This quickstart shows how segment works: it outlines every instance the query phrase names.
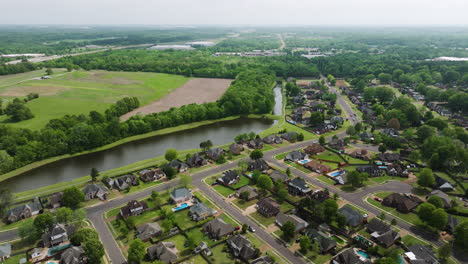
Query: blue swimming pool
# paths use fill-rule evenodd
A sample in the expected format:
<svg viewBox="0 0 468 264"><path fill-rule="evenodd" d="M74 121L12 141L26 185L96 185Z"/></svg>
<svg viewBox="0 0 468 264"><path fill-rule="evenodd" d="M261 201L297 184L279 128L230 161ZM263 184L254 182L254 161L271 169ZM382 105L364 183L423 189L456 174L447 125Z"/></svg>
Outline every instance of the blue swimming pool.
<svg viewBox="0 0 468 264"><path fill-rule="evenodd" d="M301 160L297 162L300 164L305 164L311 161L307 159L304 160Z"/></svg>
<svg viewBox="0 0 468 264"><path fill-rule="evenodd" d="M367 253L363 251L359 250L357 250L357 254L358 254L362 257L366 259L369 259L369 257Z"/></svg>
<svg viewBox="0 0 468 264"><path fill-rule="evenodd" d="M330 173L330 176L335 177L340 175L344 173L344 171L340 170L338 171L337 171Z"/></svg>
<svg viewBox="0 0 468 264"><path fill-rule="evenodd" d="M387 169L387 166L379 166L379 168L383 169Z"/></svg>
<svg viewBox="0 0 468 264"><path fill-rule="evenodd" d="M178 211L186 208L190 206L186 203L184 203L180 205L181 206L176 207L172 210L177 211Z"/></svg>

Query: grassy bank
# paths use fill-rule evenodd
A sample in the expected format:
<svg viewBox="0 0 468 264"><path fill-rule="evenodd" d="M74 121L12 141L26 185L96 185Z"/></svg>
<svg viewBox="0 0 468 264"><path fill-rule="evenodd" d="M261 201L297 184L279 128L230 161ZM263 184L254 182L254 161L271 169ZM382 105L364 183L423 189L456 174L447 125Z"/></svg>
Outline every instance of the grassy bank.
<svg viewBox="0 0 468 264"><path fill-rule="evenodd" d="M238 118L241 116L234 116L221 119L204 121L192 123L170 128L163 129L156 131L150 132L145 134L134 136L122 139L113 143L91 150L73 154L68 154L51 158L36 162L30 164L15 170L2 175L0 175L0 182L24 173L31 170L45 165L57 161L78 156L97 152L106 150L124 144L134 141L155 136L168 134L180 131L194 128L218 122L221 122L233 120ZM254 118L260 118L265 117L271 119L277 119L278 117L271 115L260 116L258 115L250 115L247 117Z"/></svg>

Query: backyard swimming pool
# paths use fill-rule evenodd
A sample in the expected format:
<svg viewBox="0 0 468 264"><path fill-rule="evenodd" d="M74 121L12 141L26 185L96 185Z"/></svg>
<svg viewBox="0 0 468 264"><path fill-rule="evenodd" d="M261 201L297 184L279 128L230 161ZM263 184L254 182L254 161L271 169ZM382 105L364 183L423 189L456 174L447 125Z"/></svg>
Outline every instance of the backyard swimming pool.
<svg viewBox="0 0 468 264"><path fill-rule="evenodd" d="M367 253L363 251L359 250L356 251L357 253L358 254L365 259L369 259L369 257Z"/></svg>
<svg viewBox="0 0 468 264"><path fill-rule="evenodd" d="M332 172L329 174L329 175L333 177L339 176L343 174L345 171L341 170L336 171Z"/></svg>
<svg viewBox="0 0 468 264"><path fill-rule="evenodd" d="M174 210L172 211L176 212L178 211L186 208L190 206L186 203L184 203L179 206L172 209Z"/></svg>
<svg viewBox="0 0 468 264"><path fill-rule="evenodd" d="M307 163L311 161L307 159L302 160L298 161L299 164L303 164L302 165Z"/></svg>

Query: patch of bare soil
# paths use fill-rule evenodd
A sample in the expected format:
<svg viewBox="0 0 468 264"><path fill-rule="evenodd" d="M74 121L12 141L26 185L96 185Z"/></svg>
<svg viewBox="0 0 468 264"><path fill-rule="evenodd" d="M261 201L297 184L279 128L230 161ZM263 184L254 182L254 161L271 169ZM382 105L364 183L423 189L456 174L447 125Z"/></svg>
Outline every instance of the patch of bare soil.
<svg viewBox="0 0 468 264"><path fill-rule="evenodd" d="M39 95L46 96L51 96L59 93L59 92L67 90L69 88L64 87L52 86L26 86L22 87L16 87L10 88L0 93L0 96L17 96L17 97L21 96L25 96L31 93L38 93Z"/></svg>
<svg viewBox="0 0 468 264"><path fill-rule="evenodd" d="M342 86L346 86L346 84L344 80L336 80L336 82L335 86L339 87Z"/></svg>
<svg viewBox="0 0 468 264"><path fill-rule="evenodd" d="M190 80L182 86L176 89L161 99L150 104L136 109L122 116L120 121L124 121L139 113L145 115L168 110L173 107L179 107L194 103L198 104L215 101L220 98L231 84L232 80L226 79L199 78Z"/></svg>

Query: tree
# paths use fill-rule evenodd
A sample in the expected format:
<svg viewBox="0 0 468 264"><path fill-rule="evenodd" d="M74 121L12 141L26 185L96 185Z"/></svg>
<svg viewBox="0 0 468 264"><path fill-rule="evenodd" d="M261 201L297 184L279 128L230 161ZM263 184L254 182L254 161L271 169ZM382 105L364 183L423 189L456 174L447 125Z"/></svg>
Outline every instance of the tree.
<svg viewBox="0 0 468 264"><path fill-rule="evenodd" d="M436 196L431 196L427 201L427 202L432 204L437 208L443 208L444 206L443 200L440 197Z"/></svg>
<svg viewBox="0 0 468 264"><path fill-rule="evenodd" d="M349 126L346 130L346 134L350 135L351 136L355 135L356 133L356 131L354 127L353 126Z"/></svg>
<svg viewBox="0 0 468 264"><path fill-rule="evenodd" d="M41 234L37 229L35 225L34 224L34 220L30 218L25 220L24 220L18 228L18 232L19 236L21 239L21 241L28 243L32 243L39 239Z"/></svg>
<svg viewBox="0 0 468 264"><path fill-rule="evenodd" d="M50 228L53 227L54 223L54 218L52 214L48 213L44 213L37 216L34 220L34 225L38 231L43 232L44 232Z"/></svg>
<svg viewBox="0 0 468 264"><path fill-rule="evenodd" d="M75 186L67 188L63 191L63 193L62 202L64 206L74 209L78 208L81 202L84 202L85 198L84 193Z"/></svg>
<svg viewBox="0 0 468 264"><path fill-rule="evenodd" d="M209 149L213 146L213 142L212 144L211 140L206 140L208 141L204 141L200 143L200 147L203 151L207 151Z"/></svg>
<svg viewBox="0 0 468 264"><path fill-rule="evenodd" d="M442 262L446 262L447 259L451 256L452 250L452 245L448 243L444 243L444 245L438 248L437 252L439 257L442 261Z"/></svg>
<svg viewBox="0 0 468 264"><path fill-rule="evenodd" d="M325 137L322 135L319 137L319 144L321 145L325 145L326 141Z"/></svg>
<svg viewBox="0 0 468 264"><path fill-rule="evenodd" d="M9 116L10 120L14 122L18 122L23 120L27 120L33 118L34 116L31 111L25 104L25 103L15 99L15 100L7 105L5 112L6 115Z"/></svg>
<svg viewBox="0 0 468 264"><path fill-rule="evenodd" d="M101 242L97 239L88 239L84 244L83 248L88 259L88 263L93 264L100 264L101 260L105 253L104 248Z"/></svg>
<svg viewBox="0 0 468 264"><path fill-rule="evenodd" d="M6 173L7 172L14 167L14 159L8 152L4 150L0 150L0 174ZM2 207L0 203L0 208L4 208L6 207ZM1 213L0 211L0 215L1 217ZM1 193L1 189L0 191Z"/></svg>
<svg viewBox="0 0 468 264"><path fill-rule="evenodd" d="M248 229L248 225L244 223L243 225L242 223L242 227L241 231L244 235L246 233Z"/></svg>
<svg viewBox="0 0 468 264"><path fill-rule="evenodd" d="M289 167L286 169L286 175L287 173L288 177L291 177L291 171Z"/></svg>
<svg viewBox="0 0 468 264"><path fill-rule="evenodd" d="M304 235L305 236L301 236L300 241L300 251L302 254L306 254L308 250L309 250L311 246L311 242L309 237Z"/></svg>
<svg viewBox="0 0 468 264"><path fill-rule="evenodd" d="M400 129L400 123L398 119L396 118L392 118L387 122L387 126L389 127L397 130Z"/></svg>
<svg viewBox="0 0 468 264"><path fill-rule="evenodd" d="M271 189L273 186L273 185L272 181L270 177L266 175L262 175L258 178L257 182L257 186L261 191L264 194L266 194L266 191Z"/></svg>
<svg viewBox="0 0 468 264"><path fill-rule="evenodd" d="M99 171L95 168L92 168L91 171L90 175L91 175L92 180L94 183L97 179L99 175Z"/></svg>
<svg viewBox="0 0 468 264"><path fill-rule="evenodd" d="M379 217L382 221L385 220L386 216L384 212L380 212L382 213L379 215Z"/></svg>
<svg viewBox="0 0 468 264"><path fill-rule="evenodd" d="M130 245L128 252L128 259L129 263L140 263L143 259L146 253L145 249L145 245L140 239L136 239L131 242Z"/></svg>
<svg viewBox="0 0 468 264"><path fill-rule="evenodd" d="M172 148L168 149L167 148L165 155L165 159L170 162L173 160L177 158L177 150Z"/></svg>
<svg viewBox="0 0 468 264"><path fill-rule="evenodd" d="M430 221L431 217L432 217L433 213L436 208L433 204L427 203L421 203L417 208L417 214L422 221L426 222Z"/></svg>
<svg viewBox="0 0 468 264"><path fill-rule="evenodd" d="M261 150L255 149L257 150L253 150L250 154L250 158L253 160L257 160L262 158L263 156L263 152Z"/></svg>
<svg viewBox="0 0 468 264"><path fill-rule="evenodd" d="M435 135L436 133L435 128L427 125L424 125L418 128L416 133L418 137L418 139L422 142L427 138L428 138Z"/></svg>
<svg viewBox="0 0 468 264"><path fill-rule="evenodd" d="M286 221L280 228L283 233L283 237L286 241L290 241L294 236L295 234L295 230L296 228L294 224L290 221Z"/></svg>
<svg viewBox="0 0 468 264"><path fill-rule="evenodd" d="M255 183L257 183L259 177L262 175L260 171L258 170L254 170L252 173L252 181Z"/></svg>
<svg viewBox="0 0 468 264"><path fill-rule="evenodd" d="M248 191L243 191L239 194L239 198L245 201L248 201L250 194L250 192Z"/></svg>
<svg viewBox="0 0 468 264"><path fill-rule="evenodd" d="M379 152L384 153L385 153L387 149L385 145L381 144L378 148Z"/></svg>
<svg viewBox="0 0 468 264"><path fill-rule="evenodd" d="M0 189L0 218L4 216L7 210L11 205L13 202L13 195L10 190L6 189Z"/></svg>
<svg viewBox="0 0 468 264"><path fill-rule="evenodd" d="M440 208L438 208L434 210L430 219L428 222L431 226L439 230L441 230L445 228L447 224L448 220L448 216L444 209Z"/></svg>
<svg viewBox="0 0 468 264"><path fill-rule="evenodd" d="M455 230L454 235L455 239L454 241L456 245L460 248L465 249L468 247L468 221L464 221L458 225Z"/></svg>
<svg viewBox="0 0 468 264"><path fill-rule="evenodd" d="M276 194L277 200L279 203L283 203L287 197L288 195L288 191L285 187L281 187L277 192Z"/></svg>
<svg viewBox="0 0 468 264"><path fill-rule="evenodd" d="M53 74L53 70L51 68L47 68L46 71L46 75L52 75Z"/></svg>
<svg viewBox="0 0 468 264"><path fill-rule="evenodd" d="M394 226L398 224L397 220L394 218L393 218L391 222L391 225L395 225Z"/></svg>
<svg viewBox="0 0 468 264"><path fill-rule="evenodd" d="M89 240L99 240L99 238L98 234L95 229L89 228L82 228L73 233L70 239L71 243L75 246L80 246Z"/></svg>
<svg viewBox="0 0 468 264"><path fill-rule="evenodd" d="M83 208L79 208L81 209L75 209L73 212L73 219L76 223L77 221L79 225L86 219L87 214L85 209Z"/></svg>
<svg viewBox="0 0 468 264"><path fill-rule="evenodd" d="M356 188L361 187L366 179L365 175L362 174L357 171L353 171L348 174L347 179L348 183L349 183L354 187Z"/></svg>
<svg viewBox="0 0 468 264"><path fill-rule="evenodd" d="M180 183L183 187L187 187L186 188L190 186L192 182L192 177L189 175L185 174L181 174L179 178L180 178Z"/></svg>
<svg viewBox="0 0 468 264"><path fill-rule="evenodd" d="M58 223L68 223L73 221L73 212L70 208L66 207L62 207L58 209L55 215Z"/></svg>
<svg viewBox="0 0 468 264"><path fill-rule="evenodd" d="M425 187L430 187L434 185L435 183L435 178L431 169L429 168L423 168L419 174L417 176L417 182L420 186Z"/></svg>
<svg viewBox="0 0 468 264"><path fill-rule="evenodd" d="M380 73L378 76L378 78L382 84L387 84L391 81L392 77L390 74L386 73Z"/></svg>
<svg viewBox="0 0 468 264"><path fill-rule="evenodd" d="M324 119L324 117L322 113L318 112L312 112L310 118L309 124L312 126L315 126L320 124L323 123Z"/></svg>

